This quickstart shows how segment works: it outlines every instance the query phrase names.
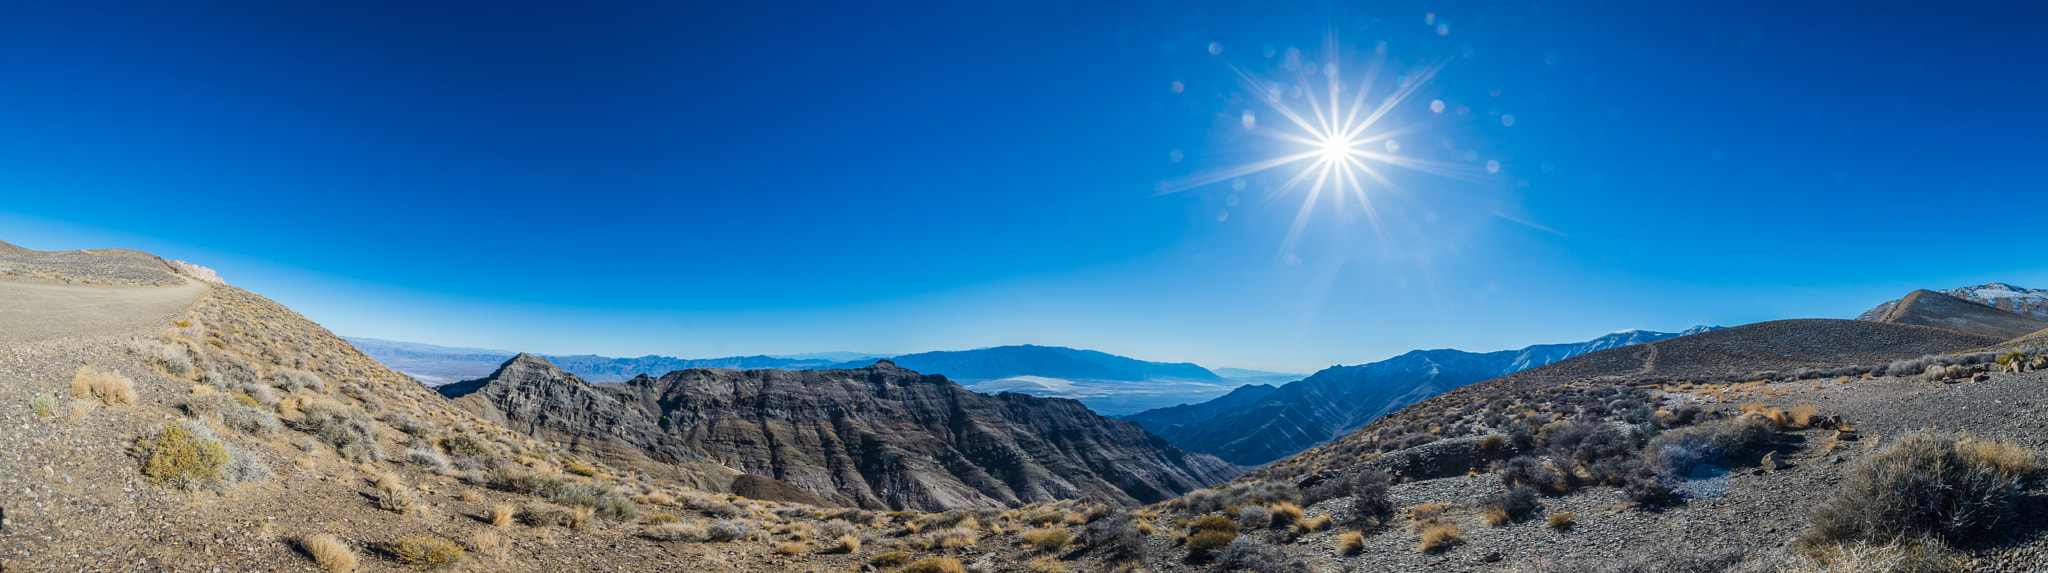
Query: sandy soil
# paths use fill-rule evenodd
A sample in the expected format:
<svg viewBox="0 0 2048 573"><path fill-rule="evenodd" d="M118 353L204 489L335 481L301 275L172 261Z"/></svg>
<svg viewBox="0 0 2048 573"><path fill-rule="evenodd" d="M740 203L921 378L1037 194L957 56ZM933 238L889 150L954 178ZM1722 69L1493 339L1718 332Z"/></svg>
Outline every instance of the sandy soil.
<svg viewBox="0 0 2048 573"><path fill-rule="evenodd" d="M0 280L0 344L40 341L75 336L100 336L148 332L169 323L171 314L181 312L209 291L208 286L198 281L186 280L184 285L164 287L88 285L68 285Z"/></svg>

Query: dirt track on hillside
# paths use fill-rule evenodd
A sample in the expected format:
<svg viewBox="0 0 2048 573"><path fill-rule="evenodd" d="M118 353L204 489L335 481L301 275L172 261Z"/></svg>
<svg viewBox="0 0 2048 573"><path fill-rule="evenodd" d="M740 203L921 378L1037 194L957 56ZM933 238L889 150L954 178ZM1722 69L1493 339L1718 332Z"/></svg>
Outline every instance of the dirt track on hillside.
<svg viewBox="0 0 2048 573"><path fill-rule="evenodd" d="M103 336L146 332L170 323L172 314L181 312L209 291L208 286L198 281L187 280L184 285L161 287L129 286L74 285L0 280L0 345L39 341L76 336Z"/></svg>

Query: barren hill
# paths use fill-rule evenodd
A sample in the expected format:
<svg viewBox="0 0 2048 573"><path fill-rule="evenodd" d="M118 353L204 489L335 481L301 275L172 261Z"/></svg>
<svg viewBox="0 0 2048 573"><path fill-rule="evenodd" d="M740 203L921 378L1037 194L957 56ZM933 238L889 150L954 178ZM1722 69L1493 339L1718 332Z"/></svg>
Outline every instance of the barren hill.
<svg viewBox="0 0 2048 573"><path fill-rule="evenodd" d="M740 472L773 477L840 504L859 507L933 510L966 507L1010 506L1085 497L1149 504L1234 476L1236 469L1210 456L1182 452L1131 423L1100 417L1074 401L1006 393L992 396L970 392L942 376L919 374L885 361L864 368L814 371L689 369L672 372L660 378L641 376L621 384L589 384L533 355L519 355L488 378L443 386L441 392L487 419L588 454L632 466L681 465L715 477Z"/></svg>
<svg viewBox="0 0 2048 573"><path fill-rule="evenodd" d="M1873 320L1879 322L1928 326L2005 339L2017 338L2048 328L2048 320L1954 297L1940 292L1921 289L1916 290L1899 300L1887 304L1888 308Z"/></svg>

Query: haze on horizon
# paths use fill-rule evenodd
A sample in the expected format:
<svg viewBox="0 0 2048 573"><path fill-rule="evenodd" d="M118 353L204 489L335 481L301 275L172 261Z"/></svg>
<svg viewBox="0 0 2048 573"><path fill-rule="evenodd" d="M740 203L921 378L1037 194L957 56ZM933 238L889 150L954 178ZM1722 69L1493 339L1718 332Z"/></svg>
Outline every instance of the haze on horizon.
<svg viewBox="0 0 2048 573"><path fill-rule="evenodd" d="M1296 372L1367 362L1415 348L1499 349L1583 340L1630 327L1664 331L1792 317L1846 317L1911 290L2002 282L2040 288L2048 270L2026 254L2039 229L2000 221L2043 198L2035 158L2048 111L2040 106L2048 6L1981 3L1736 5L1387 2L1345 7L1316 2L1074 5L550 5L481 3L225 4L0 5L0 238L36 250L126 247L202 264L343 334L445 345L565 354L712 356L848 351L893 354L1030 343L1092 349L1148 360ZM1343 54L1340 80L1353 83L1385 48L1380 90L1440 62L1435 80L1388 113L1373 152L1457 164L1472 178L1391 169L1363 186L1372 214L1321 199L1288 249L1304 190L1281 191L1293 170L1262 172L1162 194L1160 186L1303 150L1299 143L1263 136L1285 122L1232 68L1270 79L1293 106L1289 50L1322 65L1326 47Z"/></svg>

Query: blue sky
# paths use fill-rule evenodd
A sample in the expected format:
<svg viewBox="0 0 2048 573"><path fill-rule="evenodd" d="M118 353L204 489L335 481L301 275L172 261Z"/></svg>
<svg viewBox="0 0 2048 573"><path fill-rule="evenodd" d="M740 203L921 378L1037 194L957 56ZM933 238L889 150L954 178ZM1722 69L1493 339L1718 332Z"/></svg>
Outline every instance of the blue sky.
<svg viewBox="0 0 2048 573"><path fill-rule="evenodd" d="M2017 214L2040 205L2046 7L2016 3L1441 2L1075 3L151 3L67 2L0 5L0 239L43 250L126 246L203 264L346 335L557 353L704 356L844 350L889 353L1027 343L1078 346L1155 360L1296 371L1375 360L1413 348L1497 349L1586 339L1624 328L1670 329L1795 317L1844 317L1910 290L1997 281L2048 286L2037 225ZM1380 166L1398 190L1365 184L1379 222L1320 200L1291 249L1283 248L1304 196L1280 170L1160 195L1160 185L1298 151L1275 109L1237 81L1233 67L1293 85L1322 85L1284 69L1290 47L1315 64L1333 47L1340 79L1377 97L1431 63L1442 71L1372 128L1402 131L1393 155L1458 164L1462 179ZM1376 85L1361 79L1372 61L1384 62Z"/></svg>

